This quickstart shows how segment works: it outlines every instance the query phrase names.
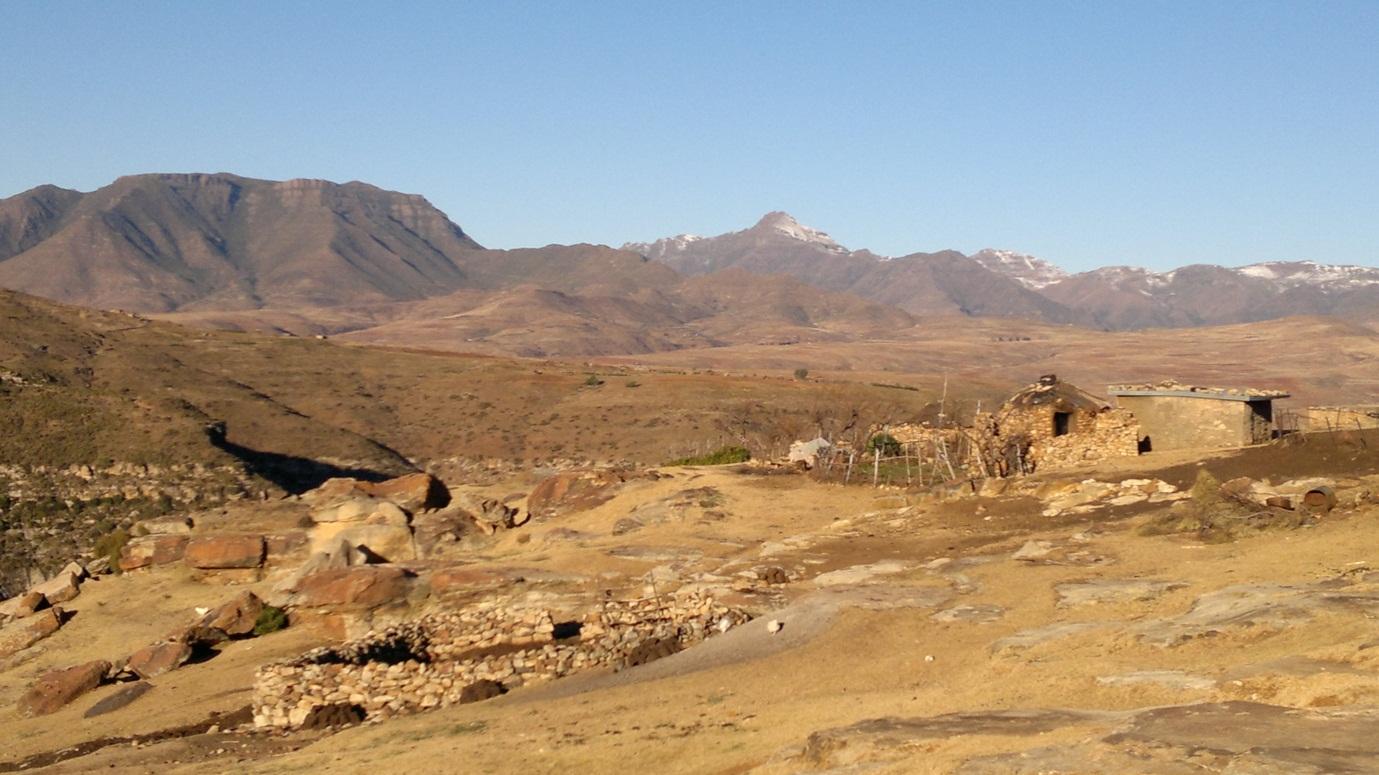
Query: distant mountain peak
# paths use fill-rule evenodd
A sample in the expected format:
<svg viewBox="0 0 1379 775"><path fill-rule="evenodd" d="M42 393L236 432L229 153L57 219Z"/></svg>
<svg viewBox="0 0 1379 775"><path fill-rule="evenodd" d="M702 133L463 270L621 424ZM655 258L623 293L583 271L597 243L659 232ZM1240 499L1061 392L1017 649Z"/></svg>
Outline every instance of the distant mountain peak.
<svg viewBox="0 0 1379 775"><path fill-rule="evenodd" d="M787 212L781 211L771 211L764 216L752 227L751 231L766 231L778 233L797 240L820 245L832 250L842 251L846 250L825 232L802 224Z"/></svg>
<svg viewBox="0 0 1379 775"><path fill-rule="evenodd" d="M1068 278L1069 274L1059 267L1047 261L1031 255L1010 250L987 248L973 254L969 257L989 270L1006 276L1031 289L1039 289Z"/></svg>

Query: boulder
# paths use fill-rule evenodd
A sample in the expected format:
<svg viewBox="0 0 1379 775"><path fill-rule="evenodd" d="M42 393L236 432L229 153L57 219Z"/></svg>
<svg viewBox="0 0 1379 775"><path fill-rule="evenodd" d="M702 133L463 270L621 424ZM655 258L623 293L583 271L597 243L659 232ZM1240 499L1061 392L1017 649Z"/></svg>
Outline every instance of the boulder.
<svg viewBox="0 0 1379 775"><path fill-rule="evenodd" d="M7 618L19 619L31 615L45 604L46 599L42 593L35 590L31 590L0 603L0 620Z"/></svg>
<svg viewBox="0 0 1379 775"><path fill-rule="evenodd" d="M90 575L85 567L80 563L76 561L70 561L61 569L60 573L70 573L74 575L78 581L84 581Z"/></svg>
<svg viewBox="0 0 1379 775"><path fill-rule="evenodd" d="M145 535L175 535L190 536L195 522L188 516L176 516L142 520L136 523L134 527L134 533Z"/></svg>
<svg viewBox="0 0 1379 775"><path fill-rule="evenodd" d="M312 512L311 518L314 523L362 523L407 526L411 520L407 512L393 502L369 497L355 497L340 502L321 507Z"/></svg>
<svg viewBox="0 0 1379 775"><path fill-rule="evenodd" d="M399 567L375 565L366 565L318 572L304 577L297 584L298 604L307 607L340 606L366 607L370 608L405 599L408 593L411 574Z"/></svg>
<svg viewBox="0 0 1379 775"><path fill-rule="evenodd" d="M496 499L470 494L466 494L458 497L453 505L468 516L470 520L486 534L491 535L502 529L509 529L520 526L528 521L530 515L519 515L519 510Z"/></svg>
<svg viewBox="0 0 1379 775"><path fill-rule="evenodd" d="M265 543L262 535L252 534L226 535L208 535L191 538L187 544L184 557L186 564L199 569L231 569L254 568L262 566L265 555Z"/></svg>
<svg viewBox="0 0 1379 775"><path fill-rule="evenodd" d="M30 591L41 593L51 606L72 600L80 594L80 578L73 571L65 571L44 582L33 587Z"/></svg>
<svg viewBox="0 0 1379 775"><path fill-rule="evenodd" d="M121 549L119 565L122 570L133 570L145 567L166 565L183 559L189 539L187 535L159 534L130 539Z"/></svg>
<svg viewBox="0 0 1379 775"><path fill-rule="evenodd" d="M412 532L407 526L359 523L322 523L313 528L311 549L313 553L332 552L343 542L359 552L362 563L401 562L418 559ZM354 565L352 556L349 561Z"/></svg>
<svg viewBox="0 0 1379 775"><path fill-rule="evenodd" d="M547 518L563 513L570 513L593 508L611 499L627 478L623 472L611 469L590 469L560 472L540 481L528 497L527 506L529 514L536 518Z"/></svg>
<svg viewBox="0 0 1379 775"><path fill-rule="evenodd" d="M415 473L380 482L368 482L350 478L332 478L304 496L307 501L327 506L362 496L391 502L411 513L440 508L448 504L450 499L448 490L437 478L425 473Z"/></svg>
<svg viewBox="0 0 1379 775"><path fill-rule="evenodd" d="M24 618L12 622L0 629L0 659L6 658L32 645L54 633L61 627L63 621L61 608L50 607Z"/></svg>
<svg viewBox="0 0 1379 775"><path fill-rule="evenodd" d="M133 653L126 661L125 670L133 673L143 679L149 679L174 670L188 661L193 653L193 644L180 640L168 640L158 642L145 647Z"/></svg>
<svg viewBox="0 0 1379 775"><path fill-rule="evenodd" d="M252 633L258 618L265 606L263 601L251 591L245 591L229 601L208 612L196 623L196 627L212 628L221 631L230 636L244 636Z"/></svg>
<svg viewBox="0 0 1379 775"><path fill-rule="evenodd" d="M817 466L820 456L828 452L832 446L830 442L820 436L810 441L798 440L792 443L788 452L788 463L799 464L811 469Z"/></svg>
<svg viewBox="0 0 1379 775"><path fill-rule="evenodd" d="M103 660L98 660L67 668L50 671L42 675L18 700L18 710L21 715L30 717L49 714L60 709L81 695L100 685L105 679L111 667L110 663Z"/></svg>

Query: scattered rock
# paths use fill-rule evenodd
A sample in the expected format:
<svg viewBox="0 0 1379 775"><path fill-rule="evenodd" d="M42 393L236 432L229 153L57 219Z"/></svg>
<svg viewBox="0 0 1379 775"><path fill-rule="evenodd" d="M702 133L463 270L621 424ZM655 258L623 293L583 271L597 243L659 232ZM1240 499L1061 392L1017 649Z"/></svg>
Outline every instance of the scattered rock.
<svg viewBox="0 0 1379 775"><path fill-rule="evenodd" d="M26 617L43 607L46 601L45 595L37 590L32 590L4 601L0 603L0 621L6 618L17 619Z"/></svg>
<svg viewBox="0 0 1379 775"><path fill-rule="evenodd" d="M633 532L644 527L643 523L636 519L631 517L627 517L618 520L614 525L612 531L612 535L617 536Z"/></svg>
<svg viewBox="0 0 1379 775"><path fill-rule="evenodd" d="M195 523L189 516L175 516L153 519L141 520L135 524L133 531L137 534L141 534L145 536L162 535L175 535L190 536Z"/></svg>
<svg viewBox="0 0 1379 775"><path fill-rule="evenodd" d="M1099 676L1096 680L1098 684L1110 686L1131 686L1151 684L1179 690L1202 690L1214 688L1217 683L1212 679L1172 670L1160 670L1158 671L1139 671L1113 676Z"/></svg>
<svg viewBox="0 0 1379 775"><path fill-rule="evenodd" d="M757 570L757 578L762 581L768 584L786 584L790 581L789 576L785 570L777 566L762 568Z"/></svg>
<svg viewBox="0 0 1379 775"><path fill-rule="evenodd" d="M0 660L29 647L58 630L63 622L62 609L58 607L50 607L39 611L25 618L14 621L0 629Z"/></svg>
<svg viewBox="0 0 1379 775"><path fill-rule="evenodd" d="M159 641L133 653L127 660L124 667L126 671L131 672L143 679L150 679L174 670L187 662L193 654L193 645L181 640Z"/></svg>
<svg viewBox="0 0 1379 775"><path fill-rule="evenodd" d="M989 604L976 604L974 605L960 605L937 612L930 617L934 620L941 622L963 622L985 623L995 621L1002 617L1005 609L1000 606Z"/></svg>
<svg viewBox="0 0 1379 775"><path fill-rule="evenodd" d="M86 692L100 685L106 677L111 667L110 663L103 660L98 660L63 669L55 670L43 674L19 699L17 706L19 714L30 717L49 714L58 710Z"/></svg>
<svg viewBox="0 0 1379 775"><path fill-rule="evenodd" d="M264 602L251 591L245 591L229 601L204 614L195 625L199 627L218 630L231 637L245 636L252 633L258 618L264 608Z"/></svg>
<svg viewBox="0 0 1379 775"><path fill-rule="evenodd" d="M75 599L80 593L80 577L74 572L69 570L59 573L47 581L33 587L31 591L41 593L50 605L54 605Z"/></svg>
<svg viewBox="0 0 1379 775"><path fill-rule="evenodd" d="M768 633L775 634L779 632L783 629L784 625L782 621L773 618L772 620L768 621L766 627Z"/></svg>

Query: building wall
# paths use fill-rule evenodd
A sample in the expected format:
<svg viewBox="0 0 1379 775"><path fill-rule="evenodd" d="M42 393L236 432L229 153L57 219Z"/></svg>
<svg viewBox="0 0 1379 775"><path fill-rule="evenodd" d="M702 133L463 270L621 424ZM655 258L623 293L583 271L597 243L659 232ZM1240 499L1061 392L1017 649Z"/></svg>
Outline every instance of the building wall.
<svg viewBox="0 0 1379 775"><path fill-rule="evenodd" d="M1269 440L1272 429L1271 422L1259 416L1248 402L1175 396L1121 396L1117 398L1118 406L1133 413L1140 426L1140 435L1148 437L1152 451L1245 446Z"/></svg>

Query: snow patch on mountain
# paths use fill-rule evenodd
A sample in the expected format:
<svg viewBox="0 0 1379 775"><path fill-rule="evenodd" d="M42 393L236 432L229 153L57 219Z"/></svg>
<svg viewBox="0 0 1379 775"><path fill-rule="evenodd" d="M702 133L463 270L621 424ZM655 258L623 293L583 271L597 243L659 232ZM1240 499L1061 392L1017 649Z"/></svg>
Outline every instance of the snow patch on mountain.
<svg viewBox="0 0 1379 775"><path fill-rule="evenodd" d="M818 245L835 252L846 252L846 248L840 245L825 232L799 223L794 217L784 211L774 211L764 216L752 229L760 231L767 230L784 235L792 239Z"/></svg>
<svg viewBox="0 0 1379 775"><path fill-rule="evenodd" d="M1309 261L1290 262L1267 262L1240 267L1236 271L1248 276L1268 280L1285 287L1309 286L1327 289L1342 289L1379 285L1379 268L1350 265L1327 265Z"/></svg>
<svg viewBox="0 0 1379 775"><path fill-rule="evenodd" d="M990 271L1007 276L1028 288L1037 289L1045 287L1068 277L1068 273L1051 263L1037 257L1015 251L988 248L968 256Z"/></svg>

